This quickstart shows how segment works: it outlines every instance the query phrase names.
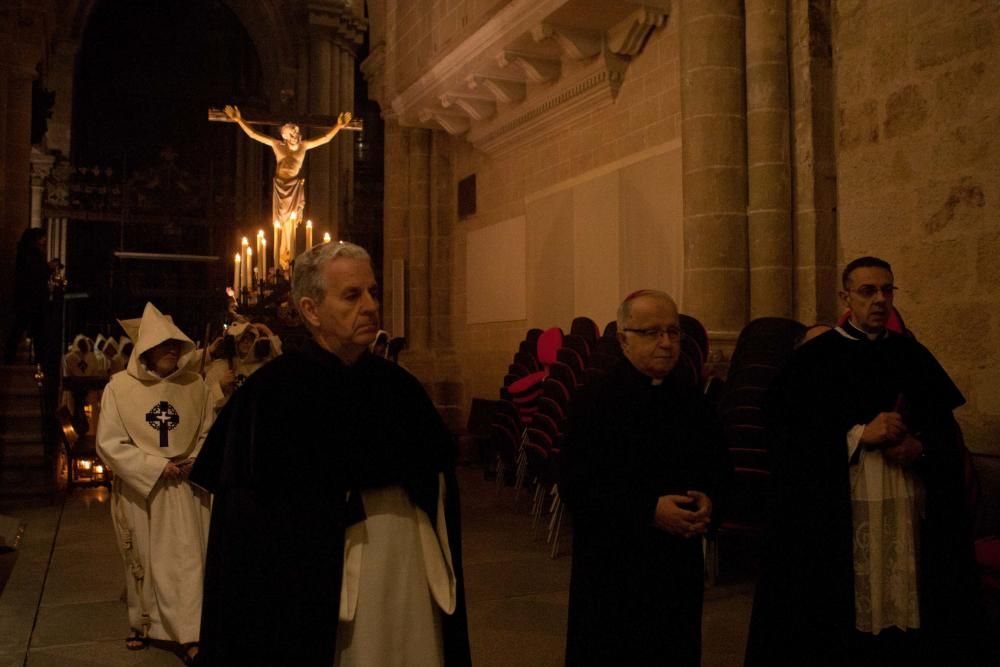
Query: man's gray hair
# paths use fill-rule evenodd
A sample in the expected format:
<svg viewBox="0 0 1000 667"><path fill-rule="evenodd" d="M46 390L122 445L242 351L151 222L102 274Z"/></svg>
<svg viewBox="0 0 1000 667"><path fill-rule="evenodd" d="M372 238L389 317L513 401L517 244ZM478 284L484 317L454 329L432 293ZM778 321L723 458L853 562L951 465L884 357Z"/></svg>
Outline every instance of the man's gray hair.
<svg viewBox="0 0 1000 667"><path fill-rule="evenodd" d="M619 332L625 328L628 321L631 315L632 302L638 298L643 297L657 299L666 302L676 311L678 310L675 302L671 296L665 292L658 290L644 289L629 294L618 307L616 320Z"/></svg>
<svg viewBox="0 0 1000 667"><path fill-rule="evenodd" d="M325 296L327 286L323 268L326 264L337 259L356 259L370 262L371 258L368 252L360 246L348 242L338 241L317 245L298 256L295 260L292 281L292 292L293 304L297 310L301 299L307 297L318 303L322 302Z"/></svg>

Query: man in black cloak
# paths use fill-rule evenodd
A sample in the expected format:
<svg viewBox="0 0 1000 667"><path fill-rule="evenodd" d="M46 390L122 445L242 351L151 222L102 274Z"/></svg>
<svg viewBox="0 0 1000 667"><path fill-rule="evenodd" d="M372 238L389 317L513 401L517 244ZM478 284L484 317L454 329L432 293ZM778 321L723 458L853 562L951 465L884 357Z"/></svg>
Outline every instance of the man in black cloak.
<svg viewBox="0 0 1000 667"><path fill-rule="evenodd" d="M215 494L207 557L199 665L347 665L470 664L462 571L458 489L454 473L455 443L419 382L402 368L370 354L368 347L379 331L376 287L367 252L351 243L327 243L303 253L294 264L293 297L312 337L300 350L287 353L260 369L234 394L215 422L190 479Z"/></svg>
<svg viewBox="0 0 1000 667"><path fill-rule="evenodd" d="M721 508L731 472L722 429L700 392L671 373L681 353L678 311L672 299L663 292L644 290L630 295L618 309L618 334L624 357L605 379L580 390L571 406L560 493L573 517L574 530L566 660L567 665L700 665L704 565L701 539Z"/></svg>
<svg viewBox="0 0 1000 667"><path fill-rule="evenodd" d="M964 397L929 351L913 339L886 329L896 289L888 262L864 256L846 265L840 296L851 315L844 324L813 339L799 348L770 392L768 410L775 434L771 455L775 500L764 568L756 593L746 656L747 666L831 665L977 665L981 641L970 520L963 502L963 447L952 411L964 403Z"/></svg>

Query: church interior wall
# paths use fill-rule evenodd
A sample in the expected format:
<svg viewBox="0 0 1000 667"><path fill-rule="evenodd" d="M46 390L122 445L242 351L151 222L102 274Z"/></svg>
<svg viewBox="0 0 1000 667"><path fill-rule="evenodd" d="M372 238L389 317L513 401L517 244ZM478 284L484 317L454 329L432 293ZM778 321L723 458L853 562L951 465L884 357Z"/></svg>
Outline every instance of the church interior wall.
<svg viewBox="0 0 1000 667"><path fill-rule="evenodd" d="M489 156L464 141L455 141L453 177L457 180L475 172L477 185L477 212L457 223L453 243L453 325L466 399L496 396L511 357L528 328L558 326L567 331L574 316L592 317L602 327L613 318L622 295L645 286L665 289L682 301L683 261L678 30L670 20L666 26L652 34L642 53L632 60L615 104L590 113L584 120L538 137L528 146L502 156ZM470 321L468 299L478 292L479 271L498 272L499 268L470 265L466 236L515 219L524 219L524 258L525 316L522 320ZM508 260L502 253L492 257L500 265Z"/></svg>
<svg viewBox="0 0 1000 667"><path fill-rule="evenodd" d="M1000 255L1000 143L997 132L1000 103L1000 5L993 1L929 2L837 1L834 14L834 63L837 103L838 259L841 267L852 258L866 253L881 256L891 262L899 291L896 303L909 326L937 357L965 395L969 403L956 412L971 450L1000 453L1000 272L996 258Z"/></svg>

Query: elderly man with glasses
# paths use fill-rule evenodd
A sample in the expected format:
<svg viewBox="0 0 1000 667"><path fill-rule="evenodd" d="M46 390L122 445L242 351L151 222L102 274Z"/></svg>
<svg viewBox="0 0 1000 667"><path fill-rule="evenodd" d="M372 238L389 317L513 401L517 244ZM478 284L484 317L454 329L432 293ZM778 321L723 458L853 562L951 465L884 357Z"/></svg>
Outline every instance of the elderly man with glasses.
<svg viewBox="0 0 1000 667"><path fill-rule="evenodd" d="M896 290L890 264L876 257L861 257L849 263L843 271L840 297L850 316L844 323L800 348L772 389L769 409L775 436L771 455L775 493L773 533L756 595L746 665L910 665L977 664L976 588L973 575L971 524L962 501L963 453L958 427L951 412L966 401L933 355L913 338L887 330Z"/></svg>
<svg viewBox="0 0 1000 667"><path fill-rule="evenodd" d="M731 473L721 428L701 393L672 374L681 352L678 310L672 299L662 291L644 290L628 296L618 309L618 337L625 357L606 379L581 389L572 402L560 493L573 514L574 530L566 663L570 665L700 665L704 562L701 539L717 515Z"/></svg>

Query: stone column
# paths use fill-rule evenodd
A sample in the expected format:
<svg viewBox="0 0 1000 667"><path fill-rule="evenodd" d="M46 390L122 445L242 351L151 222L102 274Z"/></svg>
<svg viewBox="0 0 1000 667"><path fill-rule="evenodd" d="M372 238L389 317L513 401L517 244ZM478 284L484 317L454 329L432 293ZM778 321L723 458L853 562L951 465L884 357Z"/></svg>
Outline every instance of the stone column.
<svg viewBox="0 0 1000 667"><path fill-rule="evenodd" d="M746 0L746 65L748 160L748 219L751 319L766 316L791 317L793 313L793 243L791 223L791 191L789 135L789 86L786 0Z"/></svg>
<svg viewBox="0 0 1000 667"><path fill-rule="evenodd" d="M405 294L394 294L392 281L393 277L392 269L394 260L408 260L409 247L407 226L408 186L408 157L409 153L406 133L394 118L386 118L384 126L384 150L386 158L384 164L383 267L383 327L397 337L405 328L405 323L393 321L394 304L400 299L405 299Z"/></svg>
<svg viewBox="0 0 1000 667"><path fill-rule="evenodd" d="M339 168L337 181L339 192L338 208L340 229L350 230L353 217L354 152L354 133L344 132L335 139L335 152L339 153ZM353 50L345 46L340 49L339 72L339 105L335 111L336 115L344 111L355 112L354 95L354 83L356 58Z"/></svg>
<svg viewBox="0 0 1000 667"><path fill-rule="evenodd" d="M316 149L307 156L306 168L304 172L306 177L306 204L305 215L313 219L318 228L329 229L333 240L339 239L335 214L336 208L332 204L331 193L331 177L336 172L331 172L330 147L325 146ZM331 115L331 95L335 87L335 75L331 70L332 55L336 49L331 40L331 35L327 29L315 28L310 32L309 87L309 109L312 114Z"/></svg>
<svg viewBox="0 0 1000 667"><path fill-rule="evenodd" d="M430 225L430 158L431 130L416 128L404 130L408 136L409 157L407 214L408 244L407 290L408 308L407 336L409 349L415 352L428 351L430 340L430 276L429 271Z"/></svg>
<svg viewBox="0 0 1000 667"><path fill-rule="evenodd" d="M23 65L12 64L8 62L0 62L0 116L5 117L0 126L0 141L4 145L0 152L0 162L2 169L0 176L0 254L7 267L7 275L13 275L17 242L30 222L30 192L29 185L30 171L31 83L34 72ZM0 303L12 304L13 280L0 281ZM5 333L10 325L11 308L2 308L0 332Z"/></svg>
<svg viewBox="0 0 1000 667"><path fill-rule="evenodd" d="M51 171L55 160L53 156L43 153L39 150L32 148L30 156L30 177L31 191L30 228L43 228L42 206L45 187L45 181Z"/></svg>
<svg viewBox="0 0 1000 667"><path fill-rule="evenodd" d="M746 149L746 121L744 113L743 82L744 25L741 0L689 0L681 5L681 59L683 194L685 254L683 310L700 319L714 339L731 339L746 324L748 308Z"/></svg>
<svg viewBox="0 0 1000 667"><path fill-rule="evenodd" d="M431 141L430 172L430 272L430 297L431 343L435 350L450 349L453 343L451 313L451 259L452 225L457 216L455 209L451 172L451 139L445 131L433 131Z"/></svg>

